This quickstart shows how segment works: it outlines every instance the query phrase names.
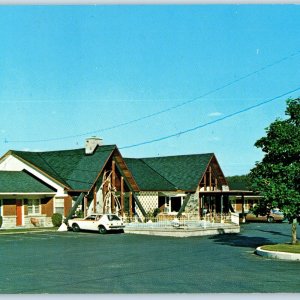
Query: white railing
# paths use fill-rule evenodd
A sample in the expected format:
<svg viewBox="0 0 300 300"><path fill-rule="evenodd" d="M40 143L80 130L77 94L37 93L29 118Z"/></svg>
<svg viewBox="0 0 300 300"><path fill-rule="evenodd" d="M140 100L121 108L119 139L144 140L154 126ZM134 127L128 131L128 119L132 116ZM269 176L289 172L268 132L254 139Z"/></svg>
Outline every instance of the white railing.
<svg viewBox="0 0 300 300"><path fill-rule="evenodd" d="M129 218L123 218L127 228L182 228L180 229L189 228L199 228L218 227L222 224L226 223L228 224L232 223L237 224L236 219L232 217L232 214L216 214L214 215L205 215L201 220L199 216L191 215L185 215L178 218L174 215L159 215L156 217L145 217L142 219L137 217Z"/></svg>

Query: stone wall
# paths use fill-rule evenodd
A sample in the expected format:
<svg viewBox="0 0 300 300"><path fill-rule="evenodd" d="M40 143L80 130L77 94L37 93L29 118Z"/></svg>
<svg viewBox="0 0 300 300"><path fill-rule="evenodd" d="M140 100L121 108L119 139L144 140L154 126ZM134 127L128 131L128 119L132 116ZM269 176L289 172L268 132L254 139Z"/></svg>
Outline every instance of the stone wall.
<svg viewBox="0 0 300 300"><path fill-rule="evenodd" d="M3 216L3 223L1 228L4 229L26 228L34 228L35 226L32 224L31 223L30 219L33 218L35 218L39 220L39 224L37 227L53 227L52 221L51 217L47 217L46 215L38 215L36 216L24 216L23 223L23 225L21 226L16 226L16 216Z"/></svg>
<svg viewBox="0 0 300 300"><path fill-rule="evenodd" d="M198 216L199 214L199 204L198 193L194 193L196 194L192 194L185 208L185 213L190 215L193 216Z"/></svg>

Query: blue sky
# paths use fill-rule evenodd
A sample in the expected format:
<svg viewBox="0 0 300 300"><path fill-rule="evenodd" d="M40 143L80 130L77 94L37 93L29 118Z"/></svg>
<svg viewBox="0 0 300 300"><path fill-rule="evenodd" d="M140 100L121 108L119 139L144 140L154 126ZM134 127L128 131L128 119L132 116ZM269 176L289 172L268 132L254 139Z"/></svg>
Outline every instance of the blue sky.
<svg viewBox="0 0 300 300"><path fill-rule="evenodd" d="M79 148L84 146L84 140L92 134L103 138L105 144L117 144L120 148L160 138L208 123L233 113L296 89L300 87L300 7L292 5L215 5L102 6L0 6L0 90L1 119L0 130L0 156L10 149L38 151ZM254 147L255 141L265 134L265 128L278 117L284 117L285 101L288 97L299 97L300 92L295 92L254 109L199 129L164 140L121 150L124 157L141 157L215 152L225 175L246 174L262 157L262 152ZM109 130L100 130L151 115L157 115ZM187 103L177 108L172 108L183 103ZM247 73L252 75L242 79ZM223 88L228 82L233 84Z"/></svg>

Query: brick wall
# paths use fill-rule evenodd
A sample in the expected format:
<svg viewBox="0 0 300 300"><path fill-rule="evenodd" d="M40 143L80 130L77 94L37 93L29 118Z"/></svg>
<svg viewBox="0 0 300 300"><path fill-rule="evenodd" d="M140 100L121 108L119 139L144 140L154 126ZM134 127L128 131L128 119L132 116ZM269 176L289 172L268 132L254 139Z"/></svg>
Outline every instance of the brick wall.
<svg viewBox="0 0 300 300"><path fill-rule="evenodd" d="M64 214L66 217L69 213L72 207L72 198L73 197L69 196L65 198L64 201Z"/></svg>
<svg viewBox="0 0 300 300"><path fill-rule="evenodd" d="M47 217L51 217L53 214L53 198L50 199L48 198L44 199L42 199L41 202L41 213L46 215Z"/></svg>
<svg viewBox="0 0 300 300"><path fill-rule="evenodd" d="M10 200L3 200L3 205L2 210L3 208L3 216L16 216L16 200L14 199Z"/></svg>

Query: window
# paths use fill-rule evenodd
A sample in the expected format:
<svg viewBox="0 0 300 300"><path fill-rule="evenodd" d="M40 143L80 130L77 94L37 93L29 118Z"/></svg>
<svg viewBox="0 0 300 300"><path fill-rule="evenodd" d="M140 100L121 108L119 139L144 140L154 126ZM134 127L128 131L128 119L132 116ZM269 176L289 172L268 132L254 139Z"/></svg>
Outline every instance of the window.
<svg viewBox="0 0 300 300"><path fill-rule="evenodd" d="M59 213L63 215L64 215L64 200L63 198L61 199L55 199L55 213Z"/></svg>
<svg viewBox="0 0 300 300"><path fill-rule="evenodd" d="M28 213L29 215L40 214L40 199L28 199Z"/></svg>
<svg viewBox="0 0 300 300"><path fill-rule="evenodd" d="M89 220L94 221L96 220L96 216L94 215L93 215L86 217L85 220Z"/></svg>

